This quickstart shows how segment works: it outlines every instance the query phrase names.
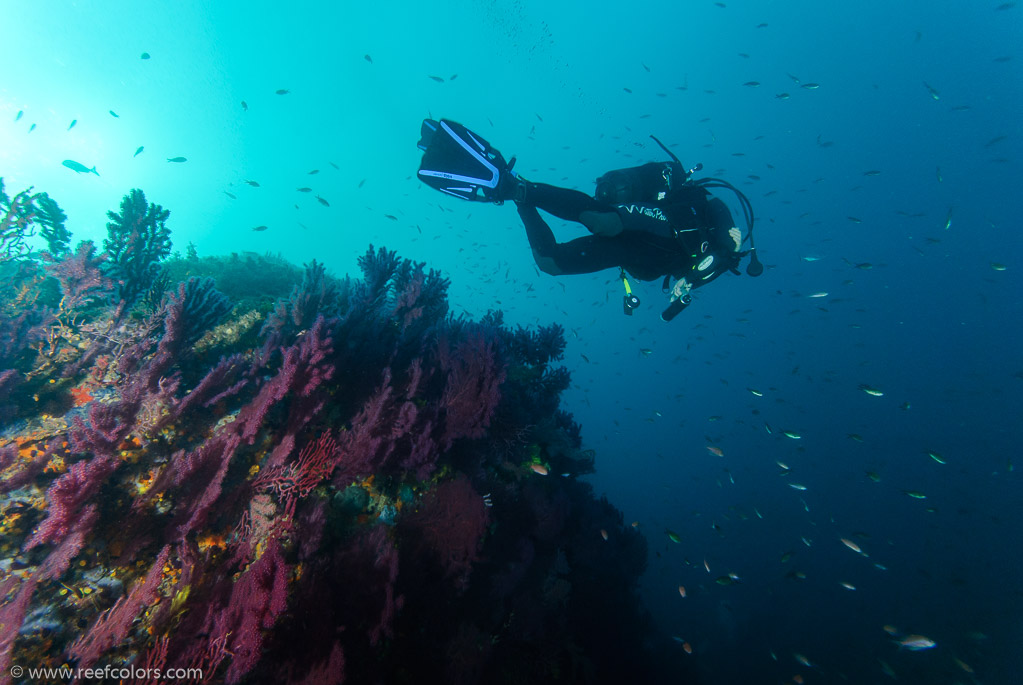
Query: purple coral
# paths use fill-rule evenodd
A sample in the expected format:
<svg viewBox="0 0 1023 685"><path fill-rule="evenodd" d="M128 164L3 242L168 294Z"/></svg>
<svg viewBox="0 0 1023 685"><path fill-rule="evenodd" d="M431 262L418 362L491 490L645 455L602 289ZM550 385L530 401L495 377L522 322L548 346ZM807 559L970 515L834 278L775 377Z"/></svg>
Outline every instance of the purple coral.
<svg viewBox="0 0 1023 685"><path fill-rule="evenodd" d="M463 589L467 586L473 563L477 560L479 551L489 518L488 510L483 500L465 476L460 476L442 483L426 495L415 512L409 515L402 524L419 550L418 556L425 556L441 567L444 577L452 580L456 588Z"/></svg>
<svg viewBox="0 0 1023 685"><path fill-rule="evenodd" d="M95 255L95 246L92 241L82 241L75 252L47 266L45 271L59 282L63 296L62 309L68 311L86 305L96 298L107 295L112 287L112 282L102 273L101 268L106 259L106 255Z"/></svg>
<svg viewBox="0 0 1023 685"><path fill-rule="evenodd" d="M86 502L95 494L117 467L118 462L115 456L97 456L92 459L76 463L50 486L46 494L48 505L48 516L40 523L25 545L26 551L38 545L61 540L67 536L74 522L81 514Z"/></svg>
<svg viewBox="0 0 1023 685"><path fill-rule="evenodd" d="M162 574L170 552L170 546L165 546L151 566L146 576L135 583L128 595L119 599L112 607L99 616L88 632L73 643L68 650L70 655L78 660L78 667L89 668L109 649L117 645L126 637L133 626L133 622L143 608L152 603L158 595Z"/></svg>
<svg viewBox="0 0 1023 685"><path fill-rule="evenodd" d="M505 372L495 359L494 340L487 338L481 331L469 335L452 353L446 341L442 341L439 351L443 368L448 369L448 382L441 401L446 411L446 418L443 442L448 449L454 440L461 437L478 438L483 436L500 399L500 386L505 378Z"/></svg>

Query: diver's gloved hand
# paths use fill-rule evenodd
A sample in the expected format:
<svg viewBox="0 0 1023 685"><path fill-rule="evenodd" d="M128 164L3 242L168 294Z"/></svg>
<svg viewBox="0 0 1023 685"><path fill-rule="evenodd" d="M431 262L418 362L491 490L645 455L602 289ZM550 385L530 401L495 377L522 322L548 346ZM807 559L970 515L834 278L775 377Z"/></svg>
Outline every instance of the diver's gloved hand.
<svg viewBox="0 0 1023 685"><path fill-rule="evenodd" d="M687 304L691 298L689 294L692 288L692 287L684 277L681 278L675 283L670 292L670 301L682 300Z"/></svg>
<svg viewBox="0 0 1023 685"><path fill-rule="evenodd" d="M728 234L731 238L735 244L734 251L738 252L741 248L742 240L741 231L737 227L733 227L729 229Z"/></svg>

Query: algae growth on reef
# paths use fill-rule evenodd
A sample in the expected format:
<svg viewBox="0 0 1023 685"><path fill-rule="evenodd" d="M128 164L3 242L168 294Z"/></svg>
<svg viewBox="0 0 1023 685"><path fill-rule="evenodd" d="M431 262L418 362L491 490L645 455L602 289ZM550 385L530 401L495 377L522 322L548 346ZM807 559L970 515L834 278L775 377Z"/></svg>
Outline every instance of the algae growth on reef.
<svg viewBox="0 0 1023 685"><path fill-rule="evenodd" d="M191 678L205 682L600 682L645 681L659 661L647 651L651 627L633 589L645 565L646 542L605 499L598 499L578 476L593 470L594 454L581 449L579 428L558 404L570 374L556 364L565 346L561 326L508 329L497 311L476 322L448 313L446 279L436 272L372 245L359 260L362 278L336 278L314 261L301 270L276 257L253 255L170 257L169 213L134 189L110 217L102 249L86 241L73 248L57 203L41 194L0 195L0 289L0 671L8 678L10 665L196 669ZM41 238L47 251L30 249Z"/></svg>

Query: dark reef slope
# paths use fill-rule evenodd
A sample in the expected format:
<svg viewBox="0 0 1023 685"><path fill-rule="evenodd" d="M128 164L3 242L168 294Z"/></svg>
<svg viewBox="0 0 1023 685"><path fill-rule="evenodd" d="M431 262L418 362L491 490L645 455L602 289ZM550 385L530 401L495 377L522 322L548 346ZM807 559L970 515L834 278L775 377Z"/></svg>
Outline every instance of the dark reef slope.
<svg viewBox="0 0 1023 685"><path fill-rule="evenodd" d="M400 683L663 682L661 649L634 587L645 566L646 543L613 506L576 477L593 469L594 455L580 449L579 427L557 405L570 376L558 361L565 345L560 326L510 330L496 312L477 322L448 315L446 279L384 249L370 249L359 261L363 278L336 279L315 262L300 270L278 258L247 253L225 257L172 256L167 212L133 190L111 217L102 251L88 241L73 248L59 206L43 194L5 196L0 183L0 629L0 671L8 678L9 666L135 667L125 682L160 682L142 668L202 668L203 682ZM49 250L28 250L37 229Z"/></svg>

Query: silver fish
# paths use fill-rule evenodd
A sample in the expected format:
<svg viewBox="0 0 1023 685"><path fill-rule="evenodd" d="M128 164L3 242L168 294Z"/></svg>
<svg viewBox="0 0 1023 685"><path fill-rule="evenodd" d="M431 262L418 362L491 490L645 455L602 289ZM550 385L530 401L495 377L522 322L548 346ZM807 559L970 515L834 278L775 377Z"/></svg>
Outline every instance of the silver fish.
<svg viewBox="0 0 1023 685"><path fill-rule="evenodd" d="M78 173L93 173L99 176L95 166L89 168L82 164L73 160L63 160L62 165Z"/></svg>

